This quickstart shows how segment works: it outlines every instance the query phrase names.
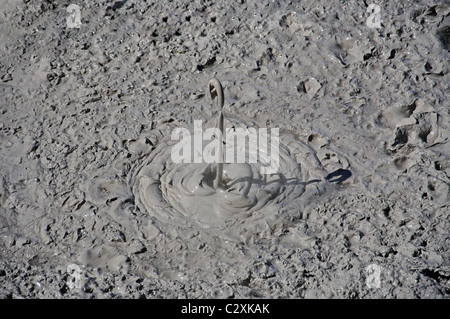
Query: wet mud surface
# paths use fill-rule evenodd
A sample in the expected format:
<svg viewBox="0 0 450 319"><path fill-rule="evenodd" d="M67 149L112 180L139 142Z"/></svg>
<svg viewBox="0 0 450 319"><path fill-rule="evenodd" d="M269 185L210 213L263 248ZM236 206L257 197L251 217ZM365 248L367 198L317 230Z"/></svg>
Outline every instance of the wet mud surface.
<svg viewBox="0 0 450 319"><path fill-rule="evenodd" d="M450 185L449 62L450 6L444 1L422 1L380 2L381 28L370 28L366 22L370 15L364 1L241 1L231 5L226 1L121 1L113 2L6 0L0 10L0 298L449 298L449 201ZM206 87L213 76L221 81L224 91L225 127L279 128L282 170L276 179L261 174L252 166L226 167L227 198L209 194L214 166L192 166L170 163L171 132L176 128L192 129L194 121L201 120L205 129L216 126L218 111L212 107ZM69 4L79 4L81 16L80 28L68 28ZM185 195L201 184L202 196ZM372 281L373 264L380 271L378 281ZM217 215L215 219L208 219L208 204Z"/></svg>

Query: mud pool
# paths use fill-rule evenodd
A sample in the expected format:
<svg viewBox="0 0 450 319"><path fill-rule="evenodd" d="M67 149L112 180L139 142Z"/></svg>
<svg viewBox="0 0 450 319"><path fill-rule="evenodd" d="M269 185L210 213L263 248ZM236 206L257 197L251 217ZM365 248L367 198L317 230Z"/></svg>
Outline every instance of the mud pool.
<svg viewBox="0 0 450 319"><path fill-rule="evenodd" d="M369 1L238 1L232 5L227 1L58 1L4 0L0 9L0 298L449 298L449 178L450 174L449 79L450 8L447 1L379 1L380 26L374 28ZM177 127L193 132L195 121L201 121L204 130L217 127L221 111L225 132L250 129L279 129L280 171L276 174L261 174L261 163L223 163L219 182L216 163L176 163L170 152L177 141L170 137ZM225 103L220 107L218 91L211 95L210 79L220 79ZM71 5L78 5L80 22L66 10ZM201 144L206 147L214 138L213 134ZM377 270L380 277L372 281L373 269Z"/></svg>

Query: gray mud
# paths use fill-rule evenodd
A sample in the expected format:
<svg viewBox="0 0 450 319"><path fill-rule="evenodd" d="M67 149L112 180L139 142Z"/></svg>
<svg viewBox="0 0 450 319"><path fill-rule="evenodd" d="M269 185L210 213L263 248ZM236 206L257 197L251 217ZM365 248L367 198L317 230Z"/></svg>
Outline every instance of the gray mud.
<svg viewBox="0 0 450 319"><path fill-rule="evenodd" d="M365 23L370 14L364 1L155 1L72 1L2 0L0 16L0 298L426 298L448 298L450 273L449 254L449 190L450 163L449 82L450 9L447 1L380 1L381 28L371 28ZM193 120L203 120L205 128L213 126L217 116L206 91L209 80L215 76L223 83L225 99L224 111L229 121L279 129L282 144L292 135L301 146L295 157L302 168L303 190L283 201L284 206L267 206L224 226L218 233L212 228L195 227L189 222L163 220L172 214L169 207L152 212L139 202L136 177L173 127L192 127ZM68 28L66 8L72 3L81 6L81 28ZM282 191L274 195L281 201Z"/></svg>

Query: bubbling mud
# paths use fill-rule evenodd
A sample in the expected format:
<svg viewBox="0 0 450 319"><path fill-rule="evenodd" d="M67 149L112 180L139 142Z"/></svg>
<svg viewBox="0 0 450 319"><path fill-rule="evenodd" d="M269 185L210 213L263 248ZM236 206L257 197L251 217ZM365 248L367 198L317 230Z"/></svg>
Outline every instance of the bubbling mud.
<svg viewBox="0 0 450 319"><path fill-rule="evenodd" d="M222 150L222 143L218 143L220 148L216 155L218 160L213 163L176 163L171 156L172 147L179 141L172 140L170 134L161 134L167 136L160 140L155 148L149 155L136 169L131 182L136 203L140 209L147 212L162 222L193 227L212 228L225 228L237 222L249 225L257 220L274 219L286 204L291 204L308 193L317 194L323 192L326 182L327 173L316 156L314 149L296 139L293 134L283 133L279 143L278 172L267 174L262 173L267 164L259 160L254 163L227 163L220 160L229 147L234 147L235 151L245 152L246 159L258 152L258 159L271 157L269 153L261 154L261 149L246 148L239 144L226 144ZM225 119L221 110L217 126L221 132L228 132L233 129L223 127L248 128L245 123ZM221 107L223 92L211 95L213 103ZM214 85L210 82L210 92L222 87ZM221 133L217 138L222 139Z"/></svg>

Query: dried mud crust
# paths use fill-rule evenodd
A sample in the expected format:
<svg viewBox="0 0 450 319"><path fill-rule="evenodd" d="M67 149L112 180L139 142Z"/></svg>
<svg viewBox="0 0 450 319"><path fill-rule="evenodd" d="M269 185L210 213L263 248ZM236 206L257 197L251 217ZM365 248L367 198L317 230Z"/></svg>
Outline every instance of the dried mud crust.
<svg viewBox="0 0 450 319"><path fill-rule="evenodd" d="M373 30L366 25L367 7L363 2L321 1L241 1L231 7L227 1L179 1L151 3L147 1L81 2L81 28L67 28L67 6L75 1L29 1L3 0L0 16L0 286L0 298L105 298L253 297L410 298L448 298L449 274L449 116L447 103L449 90L448 51L449 6L442 1L380 3L383 27ZM182 227L163 227L159 221L138 208L128 179L132 172L155 148L166 125L190 126L195 119L215 119L205 88L212 75L222 80L226 101L224 111L238 118L254 120L260 126L290 131L314 149L327 172L346 169L352 174L308 207L300 208L281 224L261 223L260 235L241 240L219 238L210 232ZM367 265L381 266L380 288L367 286ZM76 287L72 286L74 264L82 271Z"/></svg>
<svg viewBox="0 0 450 319"><path fill-rule="evenodd" d="M446 248L447 242L439 235L445 214L444 209L439 209L430 214L409 212L409 206L405 207L395 201L361 195L349 195L317 206L307 213L292 227L279 230L273 239L242 245L204 243L201 233L192 237L190 241L177 240L170 242L162 240L148 248L147 254L134 252L130 257L131 268L120 275L102 267L84 267L80 280L81 289L70 289L68 285L70 277L64 266L53 267L46 263L39 262L36 258L25 263L14 263L15 269L10 263L2 261L0 275L2 297L103 298L180 298L269 298L273 297L290 298L439 298L448 294L449 273L442 265L442 255ZM213 256L219 252L227 262L216 260L213 271L201 279L189 280L197 272L201 272L201 264L195 264L191 258L198 258L198 250L202 251L204 261L213 262ZM132 265L145 263L155 265L168 262L179 263L179 269L159 274L139 273ZM380 289L370 289L366 284L367 274L364 269L371 264L378 264L382 270ZM239 260L231 271L229 263L234 259ZM187 263L191 263L191 272L185 272ZM428 206L426 202L421 204L422 208ZM220 278L220 284L215 281Z"/></svg>

